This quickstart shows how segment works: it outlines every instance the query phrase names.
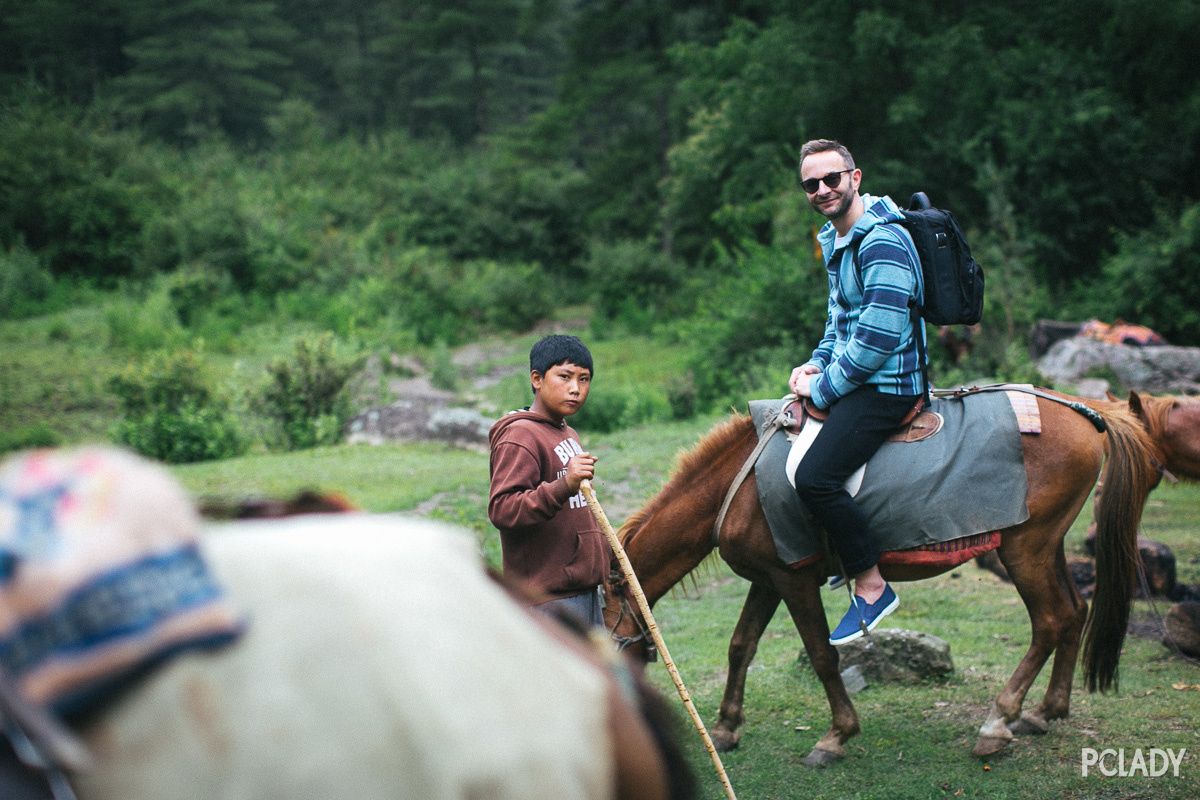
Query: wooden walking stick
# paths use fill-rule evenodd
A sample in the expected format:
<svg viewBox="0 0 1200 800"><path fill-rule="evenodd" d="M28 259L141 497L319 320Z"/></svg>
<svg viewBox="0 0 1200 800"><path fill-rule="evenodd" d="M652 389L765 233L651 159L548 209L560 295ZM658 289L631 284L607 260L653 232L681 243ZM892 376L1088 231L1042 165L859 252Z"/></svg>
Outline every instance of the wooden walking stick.
<svg viewBox="0 0 1200 800"><path fill-rule="evenodd" d="M621 567L623 573L634 596L652 637L674 682L680 696L708 751L729 800L736 800L736 796L712 741L671 658L641 587L618 537L608 520L596 497L590 480L584 479L580 487L591 511L604 532Z"/></svg>

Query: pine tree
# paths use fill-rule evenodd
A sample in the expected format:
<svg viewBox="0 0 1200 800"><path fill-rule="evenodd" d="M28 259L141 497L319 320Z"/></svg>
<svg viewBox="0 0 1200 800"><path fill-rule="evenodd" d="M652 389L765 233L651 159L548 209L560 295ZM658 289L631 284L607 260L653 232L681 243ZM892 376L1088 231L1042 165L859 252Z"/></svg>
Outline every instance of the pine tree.
<svg viewBox="0 0 1200 800"><path fill-rule="evenodd" d="M116 82L116 90L129 111L140 117L149 128L168 139L193 140L219 129L236 139L252 139L262 133L264 121L281 97L288 60L283 51L295 32L275 16L273 3L232 0L190 0L167 4L145 0L135 6L130 26L136 38L125 48L133 68Z"/></svg>

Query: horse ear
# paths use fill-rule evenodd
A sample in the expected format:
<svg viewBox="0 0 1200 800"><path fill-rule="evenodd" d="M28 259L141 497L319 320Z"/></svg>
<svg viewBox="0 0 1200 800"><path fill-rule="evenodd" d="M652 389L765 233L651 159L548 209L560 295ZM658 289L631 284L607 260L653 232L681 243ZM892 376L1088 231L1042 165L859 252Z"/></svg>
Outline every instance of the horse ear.
<svg viewBox="0 0 1200 800"><path fill-rule="evenodd" d="M1105 392L1107 400L1111 402L1120 402L1119 398L1110 390L1106 388Z"/></svg>
<svg viewBox="0 0 1200 800"><path fill-rule="evenodd" d="M1128 401L1130 410L1139 418L1144 419L1146 415L1144 409L1141 398L1136 391L1131 390L1130 392Z"/></svg>

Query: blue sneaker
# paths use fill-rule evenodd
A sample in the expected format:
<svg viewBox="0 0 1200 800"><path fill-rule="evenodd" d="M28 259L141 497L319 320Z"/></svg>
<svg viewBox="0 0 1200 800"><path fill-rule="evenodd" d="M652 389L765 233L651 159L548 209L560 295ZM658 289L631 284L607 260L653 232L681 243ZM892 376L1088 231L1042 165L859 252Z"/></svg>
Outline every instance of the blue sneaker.
<svg viewBox="0 0 1200 800"><path fill-rule="evenodd" d="M861 597L855 595L851 607L832 633L829 642L834 645L841 645L861 638L864 634L863 627L867 631L873 630L883 618L899 607L899 598L888 584L879 599L874 603L868 603Z"/></svg>
<svg viewBox="0 0 1200 800"><path fill-rule="evenodd" d="M836 590L842 588L846 582L846 577L843 575L834 575L828 579L828 588L831 590Z"/></svg>

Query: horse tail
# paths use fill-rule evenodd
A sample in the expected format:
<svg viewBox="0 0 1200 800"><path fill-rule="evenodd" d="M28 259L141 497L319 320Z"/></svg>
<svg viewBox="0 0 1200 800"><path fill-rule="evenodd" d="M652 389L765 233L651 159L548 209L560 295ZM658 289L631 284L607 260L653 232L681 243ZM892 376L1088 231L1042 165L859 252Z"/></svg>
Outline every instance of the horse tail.
<svg viewBox="0 0 1200 800"><path fill-rule="evenodd" d="M1096 580L1094 597L1084 626L1083 655L1086 688L1090 692L1118 687L1118 663L1127 628L1134 591L1137 559L1137 538L1139 523L1148 494L1158 481L1148 437L1135 417L1124 410L1113 407L1089 404L1100 413L1107 425L1108 447L1103 483L1095 511L1096 532L1095 545Z"/></svg>

